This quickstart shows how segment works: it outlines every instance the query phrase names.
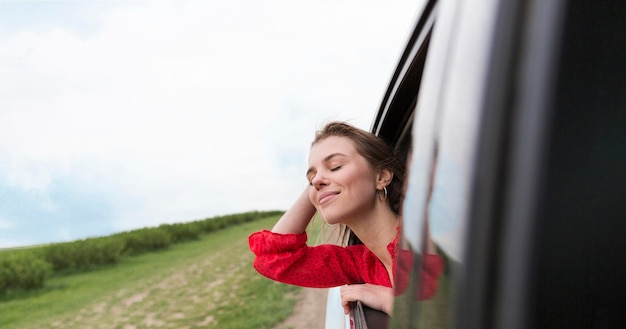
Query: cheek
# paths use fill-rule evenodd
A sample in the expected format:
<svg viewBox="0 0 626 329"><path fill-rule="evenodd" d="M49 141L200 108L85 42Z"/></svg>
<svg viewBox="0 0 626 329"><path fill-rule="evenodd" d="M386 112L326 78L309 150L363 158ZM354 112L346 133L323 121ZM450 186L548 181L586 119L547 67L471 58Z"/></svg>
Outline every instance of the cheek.
<svg viewBox="0 0 626 329"><path fill-rule="evenodd" d="M359 206L369 205L376 196L376 189L375 182L366 178L362 177L360 179L353 181L351 185L349 190L351 195L350 202L353 206Z"/></svg>
<svg viewBox="0 0 626 329"><path fill-rule="evenodd" d="M352 184L354 186L355 190L364 195L375 193L376 187L376 183L375 178L371 176L368 172L353 172L348 179Z"/></svg>
<svg viewBox="0 0 626 329"><path fill-rule="evenodd" d="M367 181L363 181L357 188L362 199L366 200L374 198L376 195L376 188L375 183L374 183Z"/></svg>

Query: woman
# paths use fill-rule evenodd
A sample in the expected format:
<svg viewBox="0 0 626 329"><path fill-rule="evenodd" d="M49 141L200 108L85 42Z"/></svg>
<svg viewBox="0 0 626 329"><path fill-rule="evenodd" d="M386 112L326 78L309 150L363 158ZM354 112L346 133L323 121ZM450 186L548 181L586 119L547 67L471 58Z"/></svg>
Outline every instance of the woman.
<svg viewBox="0 0 626 329"><path fill-rule="evenodd" d="M266 230L254 233L249 238L250 249L257 255L254 265L258 272L274 280L300 286L322 288L341 286L342 305L345 313L349 313L349 304L357 300L370 307L391 315L393 303L394 264L399 235L401 201L403 186L404 168L391 147L373 134L341 122L332 122L317 133L309 153L309 167L305 175L310 184L291 207L285 213L270 231ZM328 224L344 224L363 243L347 246L325 244L308 248L305 229L317 211Z"/></svg>

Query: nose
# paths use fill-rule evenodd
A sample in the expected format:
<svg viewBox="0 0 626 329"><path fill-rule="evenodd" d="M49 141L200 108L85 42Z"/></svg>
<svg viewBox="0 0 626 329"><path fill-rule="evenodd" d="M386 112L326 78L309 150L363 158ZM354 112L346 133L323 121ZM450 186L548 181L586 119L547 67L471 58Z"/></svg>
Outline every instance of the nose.
<svg viewBox="0 0 626 329"><path fill-rule="evenodd" d="M312 177L311 182L311 184L318 190L328 185L328 182L322 172L318 172Z"/></svg>

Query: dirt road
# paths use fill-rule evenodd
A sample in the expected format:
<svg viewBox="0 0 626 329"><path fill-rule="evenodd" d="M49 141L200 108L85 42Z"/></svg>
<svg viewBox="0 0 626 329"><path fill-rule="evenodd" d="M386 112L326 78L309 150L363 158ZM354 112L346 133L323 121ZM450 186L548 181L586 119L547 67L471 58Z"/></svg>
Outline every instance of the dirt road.
<svg viewBox="0 0 626 329"><path fill-rule="evenodd" d="M325 323L325 313L326 305L327 289L302 288L303 290L294 309L294 313L282 323L273 329L324 329Z"/></svg>

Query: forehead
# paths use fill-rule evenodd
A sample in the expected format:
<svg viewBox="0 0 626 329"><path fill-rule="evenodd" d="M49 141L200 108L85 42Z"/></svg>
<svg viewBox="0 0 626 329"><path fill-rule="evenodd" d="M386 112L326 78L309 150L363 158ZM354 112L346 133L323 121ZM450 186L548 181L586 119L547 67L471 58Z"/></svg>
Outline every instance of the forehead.
<svg viewBox="0 0 626 329"><path fill-rule="evenodd" d="M353 156L358 155L356 149L352 140L346 137L335 136L331 136L326 138L319 141L312 146L309 153L309 162L321 161L331 154L341 153L347 156Z"/></svg>

